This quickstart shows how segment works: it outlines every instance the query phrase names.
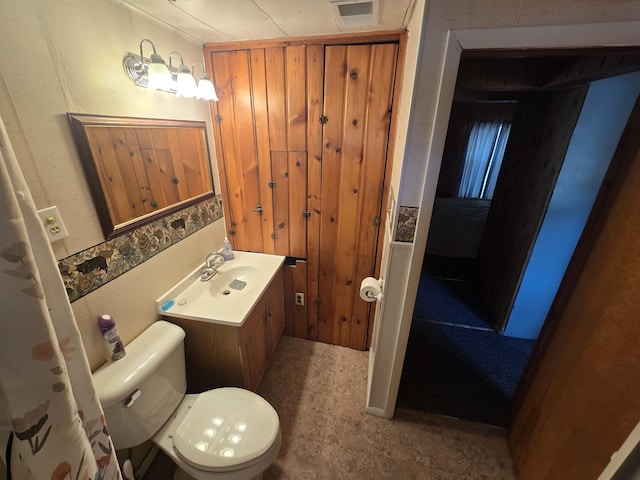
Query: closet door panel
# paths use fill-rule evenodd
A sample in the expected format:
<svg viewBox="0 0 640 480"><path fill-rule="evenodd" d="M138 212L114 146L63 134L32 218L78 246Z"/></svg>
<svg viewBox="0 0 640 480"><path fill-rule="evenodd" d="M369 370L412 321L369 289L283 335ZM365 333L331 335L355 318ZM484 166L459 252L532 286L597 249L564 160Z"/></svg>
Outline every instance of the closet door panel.
<svg viewBox="0 0 640 480"><path fill-rule="evenodd" d="M287 151L287 122L286 107L287 103L286 94L285 47L272 47L265 49L267 90L268 112L270 148L273 151Z"/></svg>
<svg viewBox="0 0 640 480"><path fill-rule="evenodd" d="M306 132L307 128L306 77L306 46L293 46L286 48L285 54L286 76L286 99L287 121L287 151L305 152L307 148Z"/></svg>
<svg viewBox="0 0 640 480"><path fill-rule="evenodd" d="M262 241L263 248L262 252L272 254L276 253L274 239L272 238L275 212L273 202L272 191L269 185L271 178L271 161L269 123L269 107L267 97L266 58L264 49L255 49L250 51L251 67L251 79L253 106L255 126L255 139L258 158L259 172L260 196L262 211L260 216Z"/></svg>
<svg viewBox="0 0 640 480"><path fill-rule="evenodd" d="M295 46L293 47L274 47L265 49L267 97L271 159L271 180L275 183L273 187L273 225L271 231L276 237L274 251L279 254L299 258L307 258L306 241L306 221L302 214L306 207L307 174L306 159L307 107L306 100L306 46Z"/></svg>
<svg viewBox="0 0 640 480"><path fill-rule="evenodd" d="M258 158L255 140L255 127L254 123L249 52L244 50L241 51L212 53L213 74L219 100L216 104L217 111L221 121L216 122L218 133L217 137L219 161L224 172L223 192L226 202L225 213L229 230L234 231L233 246L237 249L251 251L263 251L261 228L262 219L260 213L254 210L261 204L258 164Z"/></svg>
<svg viewBox="0 0 640 480"><path fill-rule="evenodd" d="M270 143L272 151L306 151L307 110L306 93L307 82L306 61L306 46L292 46L290 47L273 47L265 49L269 113Z"/></svg>
<svg viewBox="0 0 640 480"><path fill-rule="evenodd" d="M288 171L289 187L288 191L289 213L289 256L297 258L307 258L307 217L303 216L303 212L307 210L307 177L308 173L307 160L307 152L296 152L288 153Z"/></svg>
<svg viewBox="0 0 640 480"><path fill-rule="evenodd" d="M307 161L305 152L272 152L271 177L274 183L273 192L274 223L273 230L275 234L275 253L302 259L306 258L306 218L302 215L306 207L306 195Z"/></svg>
<svg viewBox="0 0 640 480"><path fill-rule="evenodd" d="M288 156L287 152L272 152L272 160L271 175L275 184L273 188L274 221L273 230L275 237L275 253L281 255L289 256L289 233L290 235L289 222L290 215L289 206L289 189L288 166Z"/></svg>
<svg viewBox="0 0 640 480"><path fill-rule="evenodd" d="M338 46L325 49L325 75L324 92L332 92L324 97L324 115L330 119L323 128L323 150L321 174L322 178L321 191L321 220L319 250L319 294L320 302L318 316L318 340L329 343L339 344L339 328L335 330L333 317L335 265L336 258L335 251L338 234L339 195L342 190L341 166L343 162L342 146L343 142L343 118L345 71L347 59L347 46Z"/></svg>
<svg viewBox="0 0 640 480"><path fill-rule="evenodd" d="M371 57L372 71L377 73L369 95L366 120L367 124L364 140L364 150L363 155L364 163L361 192L362 204L362 222L359 229L359 251L374 252L372 261L375 262L379 228L384 228L384 224L379 217L383 208L382 204L385 179L385 170L389 139L389 133L391 122L391 110L395 85L395 78L396 62L398 46L394 44L372 45ZM377 188L367 188L373 185Z"/></svg>
<svg viewBox="0 0 640 480"><path fill-rule="evenodd" d="M307 96L307 109L308 113L307 132L308 151L307 204L309 215L307 223L307 338L311 340L318 340L318 327L319 305L315 300L319 300L319 273L320 269L319 258L321 215L322 160L323 150L323 132L322 125L318 120L323 112L324 47L320 45L311 45L306 48Z"/></svg>
<svg viewBox="0 0 640 480"><path fill-rule="evenodd" d="M370 311L369 305L359 298L359 285L363 278L374 274L386 160L397 51L396 44L382 45L362 45L325 47L325 111L328 121L324 128L324 153L322 169L322 204L320 252L320 296L322 301L318 329L318 338L323 341L360 349L366 348Z"/></svg>
<svg viewBox="0 0 640 480"><path fill-rule="evenodd" d="M369 77L369 46L355 46L347 48L344 90L345 88L345 102L342 121L342 161L340 167L341 188L337 192L338 202L337 233L333 247L336 258L333 288L333 329L332 341L341 345L350 346L351 330L354 321L353 314L355 303L354 293L358 287L355 276L358 245L358 231L363 220L361 217L363 205L362 192L365 187L363 166L364 160L364 136L366 124L366 111ZM325 88L325 97L330 98L329 93ZM331 181L327 179L329 189ZM330 195L330 191L325 192Z"/></svg>

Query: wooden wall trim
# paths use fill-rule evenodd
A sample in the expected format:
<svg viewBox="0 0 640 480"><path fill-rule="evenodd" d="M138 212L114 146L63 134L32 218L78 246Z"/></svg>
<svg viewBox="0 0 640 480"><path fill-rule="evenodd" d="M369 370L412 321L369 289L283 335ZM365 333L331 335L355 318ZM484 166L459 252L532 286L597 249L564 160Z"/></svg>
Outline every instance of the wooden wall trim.
<svg viewBox="0 0 640 480"><path fill-rule="evenodd" d="M218 43L204 43L205 59L208 52L277 47L285 47L299 45L343 45L367 43L386 43L407 41L401 39L407 35L406 30L394 30L390 31L366 32L351 33L328 35L320 35L282 38L274 39L241 41Z"/></svg>

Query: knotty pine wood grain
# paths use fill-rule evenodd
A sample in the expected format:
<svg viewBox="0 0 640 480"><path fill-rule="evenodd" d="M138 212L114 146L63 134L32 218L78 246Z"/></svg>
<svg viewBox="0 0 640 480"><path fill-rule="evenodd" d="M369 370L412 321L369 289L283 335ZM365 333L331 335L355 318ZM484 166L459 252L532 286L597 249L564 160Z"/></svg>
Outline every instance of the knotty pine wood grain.
<svg viewBox="0 0 640 480"><path fill-rule="evenodd" d="M278 237L274 240L275 246L275 252L278 254L288 256L290 247L289 236L290 231L289 227L290 217L291 213L289 209L289 192L290 188L288 170L288 153L280 151L273 151L271 155L271 177L276 185L272 190L272 194L274 213L274 221L271 230Z"/></svg>
<svg viewBox="0 0 640 480"><path fill-rule="evenodd" d="M100 177L111 218L116 225L128 222L133 219L203 194L210 190L210 176L201 129L185 127L169 129L161 128L129 127L110 127L92 127L87 130L87 136L96 156L96 168Z"/></svg>
<svg viewBox="0 0 640 480"><path fill-rule="evenodd" d="M319 306L316 301L319 297L319 267L320 241L322 178L323 133L322 125L318 120L323 113L324 46L319 45L314 45L306 47L307 57L306 61L307 77L307 108L308 112L307 133L308 162L307 191L307 207L309 211L309 217L307 221L307 328L307 338L311 340L318 340L318 326Z"/></svg>
<svg viewBox="0 0 640 480"><path fill-rule="evenodd" d="M364 277L373 275L375 271L379 225L377 219L381 214L391 108L393 97L397 45L378 45L332 46L325 48L325 114L330 118L324 129L324 150L322 174L322 213L321 222L319 294L322 302L319 309L318 340L359 349L366 349L369 327L370 307L359 298L359 284Z"/></svg>
<svg viewBox="0 0 640 480"><path fill-rule="evenodd" d="M262 211L260 216L261 226L261 232L253 232L256 234L260 233L262 237L262 252L271 254L276 253L274 239L270 236L273 232L273 225L275 214L273 203L272 192L268 184L271 179L271 164L269 114L270 107L268 103L268 80L266 76L266 65L265 50L257 49L249 52L251 60L251 93L253 105L255 127L255 140L258 158L258 175L260 188L259 192Z"/></svg>
<svg viewBox="0 0 640 480"><path fill-rule="evenodd" d="M308 210L307 199L307 187L308 167L307 152L301 152L293 151L288 153L287 159L288 163L288 193L289 215L289 250L288 255L297 258L307 258L307 224L308 220L303 215L303 211Z"/></svg>
<svg viewBox="0 0 640 480"><path fill-rule="evenodd" d="M336 46L325 49L324 114L330 119L324 126L323 137L321 207L321 221L319 251L319 298L321 302L318 317L318 339L325 342L339 344L339 331L334 332L335 324L333 316L334 294L334 282L336 263L335 246L337 242L339 203L339 198L342 187L343 135L342 125L343 111L346 101L344 84L346 80L347 50L346 46Z"/></svg>
<svg viewBox="0 0 640 480"><path fill-rule="evenodd" d="M212 53L212 62L218 94L217 110L223 121L217 123L216 143L220 169L224 172L225 186L223 190L225 197L227 229L236 232L233 239L234 248L241 250L261 252L263 248L261 229L262 218L259 213L253 211L260 203L260 186L258 168L258 156L254 139L254 118L252 106L251 78L249 52L245 51Z"/></svg>

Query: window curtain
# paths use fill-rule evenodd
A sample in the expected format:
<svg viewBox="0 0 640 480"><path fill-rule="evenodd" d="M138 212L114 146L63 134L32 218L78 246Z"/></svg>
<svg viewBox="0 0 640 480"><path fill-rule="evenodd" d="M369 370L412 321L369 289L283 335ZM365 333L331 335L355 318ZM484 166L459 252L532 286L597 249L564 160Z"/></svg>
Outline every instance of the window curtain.
<svg viewBox="0 0 640 480"><path fill-rule="evenodd" d="M458 191L458 196L466 198L483 198L488 199L492 197L506 146L511 124L503 122L485 122L477 121L472 124L469 135L464 162L463 171Z"/></svg>
<svg viewBox="0 0 640 480"><path fill-rule="evenodd" d="M0 295L2 310L0 325L0 402L3 416L13 431L11 472L14 479L84 479L120 479L121 475L113 447L93 384L90 369L75 320L52 249L37 215L34 203L11 146L3 123L0 118Z"/></svg>

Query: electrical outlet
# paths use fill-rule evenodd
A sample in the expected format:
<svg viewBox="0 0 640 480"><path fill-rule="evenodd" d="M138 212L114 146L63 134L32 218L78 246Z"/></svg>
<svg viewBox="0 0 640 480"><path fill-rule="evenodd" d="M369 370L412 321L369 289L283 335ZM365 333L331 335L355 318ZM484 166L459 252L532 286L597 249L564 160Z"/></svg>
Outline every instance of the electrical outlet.
<svg viewBox="0 0 640 480"><path fill-rule="evenodd" d="M300 306L304 306L304 294L300 292L296 292L295 295L295 305Z"/></svg>
<svg viewBox="0 0 640 480"><path fill-rule="evenodd" d="M53 242L68 237L68 232L60 216L60 214L56 206L53 206L37 211L38 215L42 222L50 242Z"/></svg>

